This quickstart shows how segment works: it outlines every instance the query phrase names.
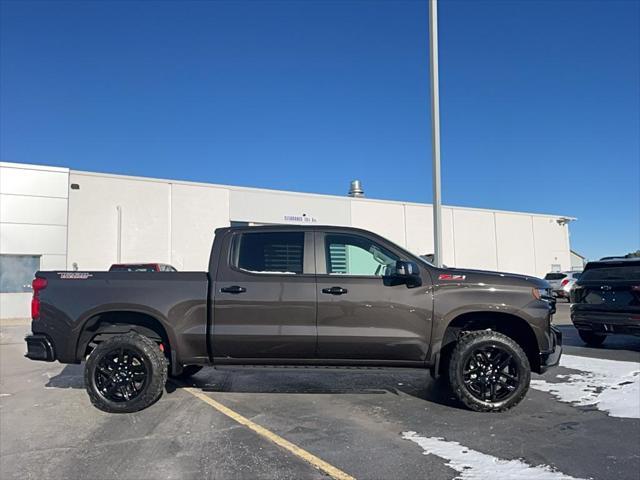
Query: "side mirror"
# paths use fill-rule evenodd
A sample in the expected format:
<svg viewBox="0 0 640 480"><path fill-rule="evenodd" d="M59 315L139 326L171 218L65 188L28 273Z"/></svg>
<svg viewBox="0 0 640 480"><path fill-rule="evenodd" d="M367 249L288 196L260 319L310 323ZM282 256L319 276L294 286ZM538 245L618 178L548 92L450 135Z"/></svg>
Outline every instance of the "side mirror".
<svg viewBox="0 0 640 480"><path fill-rule="evenodd" d="M417 264L413 262L407 261L402 261L400 260L396 262L396 268L395 277L402 279L406 283L408 287L416 287L422 285L420 274L420 270Z"/></svg>

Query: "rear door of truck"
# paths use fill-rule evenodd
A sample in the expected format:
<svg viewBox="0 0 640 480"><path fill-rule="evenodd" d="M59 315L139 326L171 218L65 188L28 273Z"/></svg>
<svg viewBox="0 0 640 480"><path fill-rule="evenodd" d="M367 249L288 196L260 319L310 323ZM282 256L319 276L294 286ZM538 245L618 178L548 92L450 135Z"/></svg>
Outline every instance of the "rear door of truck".
<svg viewBox="0 0 640 480"><path fill-rule="evenodd" d="M316 323L316 288L313 232L284 227L280 229L271 228L244 230L231 230L224 236L214 291L212 354L216 358L252 359L271 358L315 358L317 334Z"/></svg>

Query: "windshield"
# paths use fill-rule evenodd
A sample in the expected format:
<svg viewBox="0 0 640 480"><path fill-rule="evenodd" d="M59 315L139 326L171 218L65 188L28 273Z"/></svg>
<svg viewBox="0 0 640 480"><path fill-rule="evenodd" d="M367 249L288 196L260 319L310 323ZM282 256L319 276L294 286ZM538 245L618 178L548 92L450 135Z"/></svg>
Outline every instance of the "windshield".
<svg viewBox="0 0 640 480"><path fill-rule="evenodd" d="M558 280L562 279L566 277L566 275L562 273L547 273L544 279L547 280Z"/></svg>

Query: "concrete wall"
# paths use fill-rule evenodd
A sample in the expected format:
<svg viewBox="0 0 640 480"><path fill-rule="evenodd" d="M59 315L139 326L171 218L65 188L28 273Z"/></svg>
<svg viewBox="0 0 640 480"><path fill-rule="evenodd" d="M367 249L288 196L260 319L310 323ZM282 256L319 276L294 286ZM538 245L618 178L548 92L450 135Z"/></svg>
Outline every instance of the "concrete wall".
<svg viewBox="0 0 640 480"><path fill-rule="evenodd" d="M260 190L229 187L230 193L229 217L232 221L262 224L280 224L284 223L299 224L347 225L351 223L351 210L349 198L314 195L307 195L298 193Z"/></svg>
<svg viewBox="0 0 640 480"><path fill-rule="evenodd" d="M405 228L405 214L404 205L400 203L382 202L373 200L357 199L351 200L351 226L361 228L375 232L402 246L406 247L407 243Z"/></svg>
<svg viewBox="0 0 640 480"><path fill-rule="evenodd" d="M584 268L587 262L585 258L572 251L570 252L571 264L571 270L576 271L582 271Z"/></svg>
<svg viewBox="0 0 640 480"><path fill-rule="evenodd" d="M48 167L0 162L0 255L27 255L40 256L40 269L47 270L64 269L66 265L67 237L68 187L69 170L65 168ZM0 293L0 318L29 317L31 293Z"/></svg>
<svg viewBox="0 0 640 480"><path fill-rule="evenodd" d="M117 262L154 262L171 263L181 271L206 269L214 230L234 222L262 224L283 224L351 225L374 231L420 255L433 253L433 213L430 205L357 198L307 194L72 171L66 169L15 164L0 164L0 254L41 255L41 269L102 270ZM455 207L443 207L444 263L449 266L497 270L543 276L557 264L562 271L571 269L568 226L555 216ZM28 315L29 294L1 294L2 317Z"/></svg>
<svg viewBox="0 0 640 480"><path fill-rule="evenodd" d="M82 270L105 270L113 263L138 262L170 262L169 238L170 200L170 184L79 173L71 172L69 181L79 188L69 190L69 236L67 268Z"/></svg>
<svg viewBox="0 0 640 480"><path fill-rule="evenodd" d="M569 234L567 225L560 225L555 218L532 216L533 227L534 251L535 256L536 272L538 276L543 276L545 272L553 270L553 265L558 265L561 270L569 270L571 265L570 256Z"/></svg>
<svg viewBox="0 0 640 480"><path fill-rule="evenodd" d="M179 270L205 270L208 263L215 228L229 226L229 190L213 187L172 184L171 189L171 263Z"/></svg>
<svg viewBox="0 0 640 480"><path fill-rule="evenodd" d="M70 191L68 268L73 268L75 262L80 270L103 269L116 262L169 262L181 270L198 270L206 268L214 229L235 222L246 222L256 224L303 224L350 225L374 231L418 254L433 253L432 206L358 198L338 197L118 176L72 171L69 181L78 185L79 189ZM544 276L555 263L563 269L570 269L568 226L557 222L559 217L456 207L443 207L444 263L449 266L497 270ZM118 230L118 207L120 207L120 230ZM118 260L118 242L120 242L120 256Z"/></svg>
<svg viewBox="0 0 640 480"><path fill-rule="evenodd" d="M82 270L104 270L114 263L153 262L170 263L180 270L202 270L206 267L215 228L229 225L229 189L187 184L176 184L163 181L100 175L73 171L70 175L70 182L79 188L70 190L68 268Z"/></svg>

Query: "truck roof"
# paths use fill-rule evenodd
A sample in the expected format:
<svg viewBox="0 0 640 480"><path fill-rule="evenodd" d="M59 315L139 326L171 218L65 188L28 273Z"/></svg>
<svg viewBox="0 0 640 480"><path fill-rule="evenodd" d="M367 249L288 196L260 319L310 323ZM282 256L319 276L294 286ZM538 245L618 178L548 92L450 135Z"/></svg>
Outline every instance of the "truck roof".
<svg viewBox="0 0 640 480"><path fill-rule="evenodd" d="M593 268L598 268L608 266L636 266L640 265L640 257L616 257L595 261L589 261L585 267L585 270Z"/></svg>

